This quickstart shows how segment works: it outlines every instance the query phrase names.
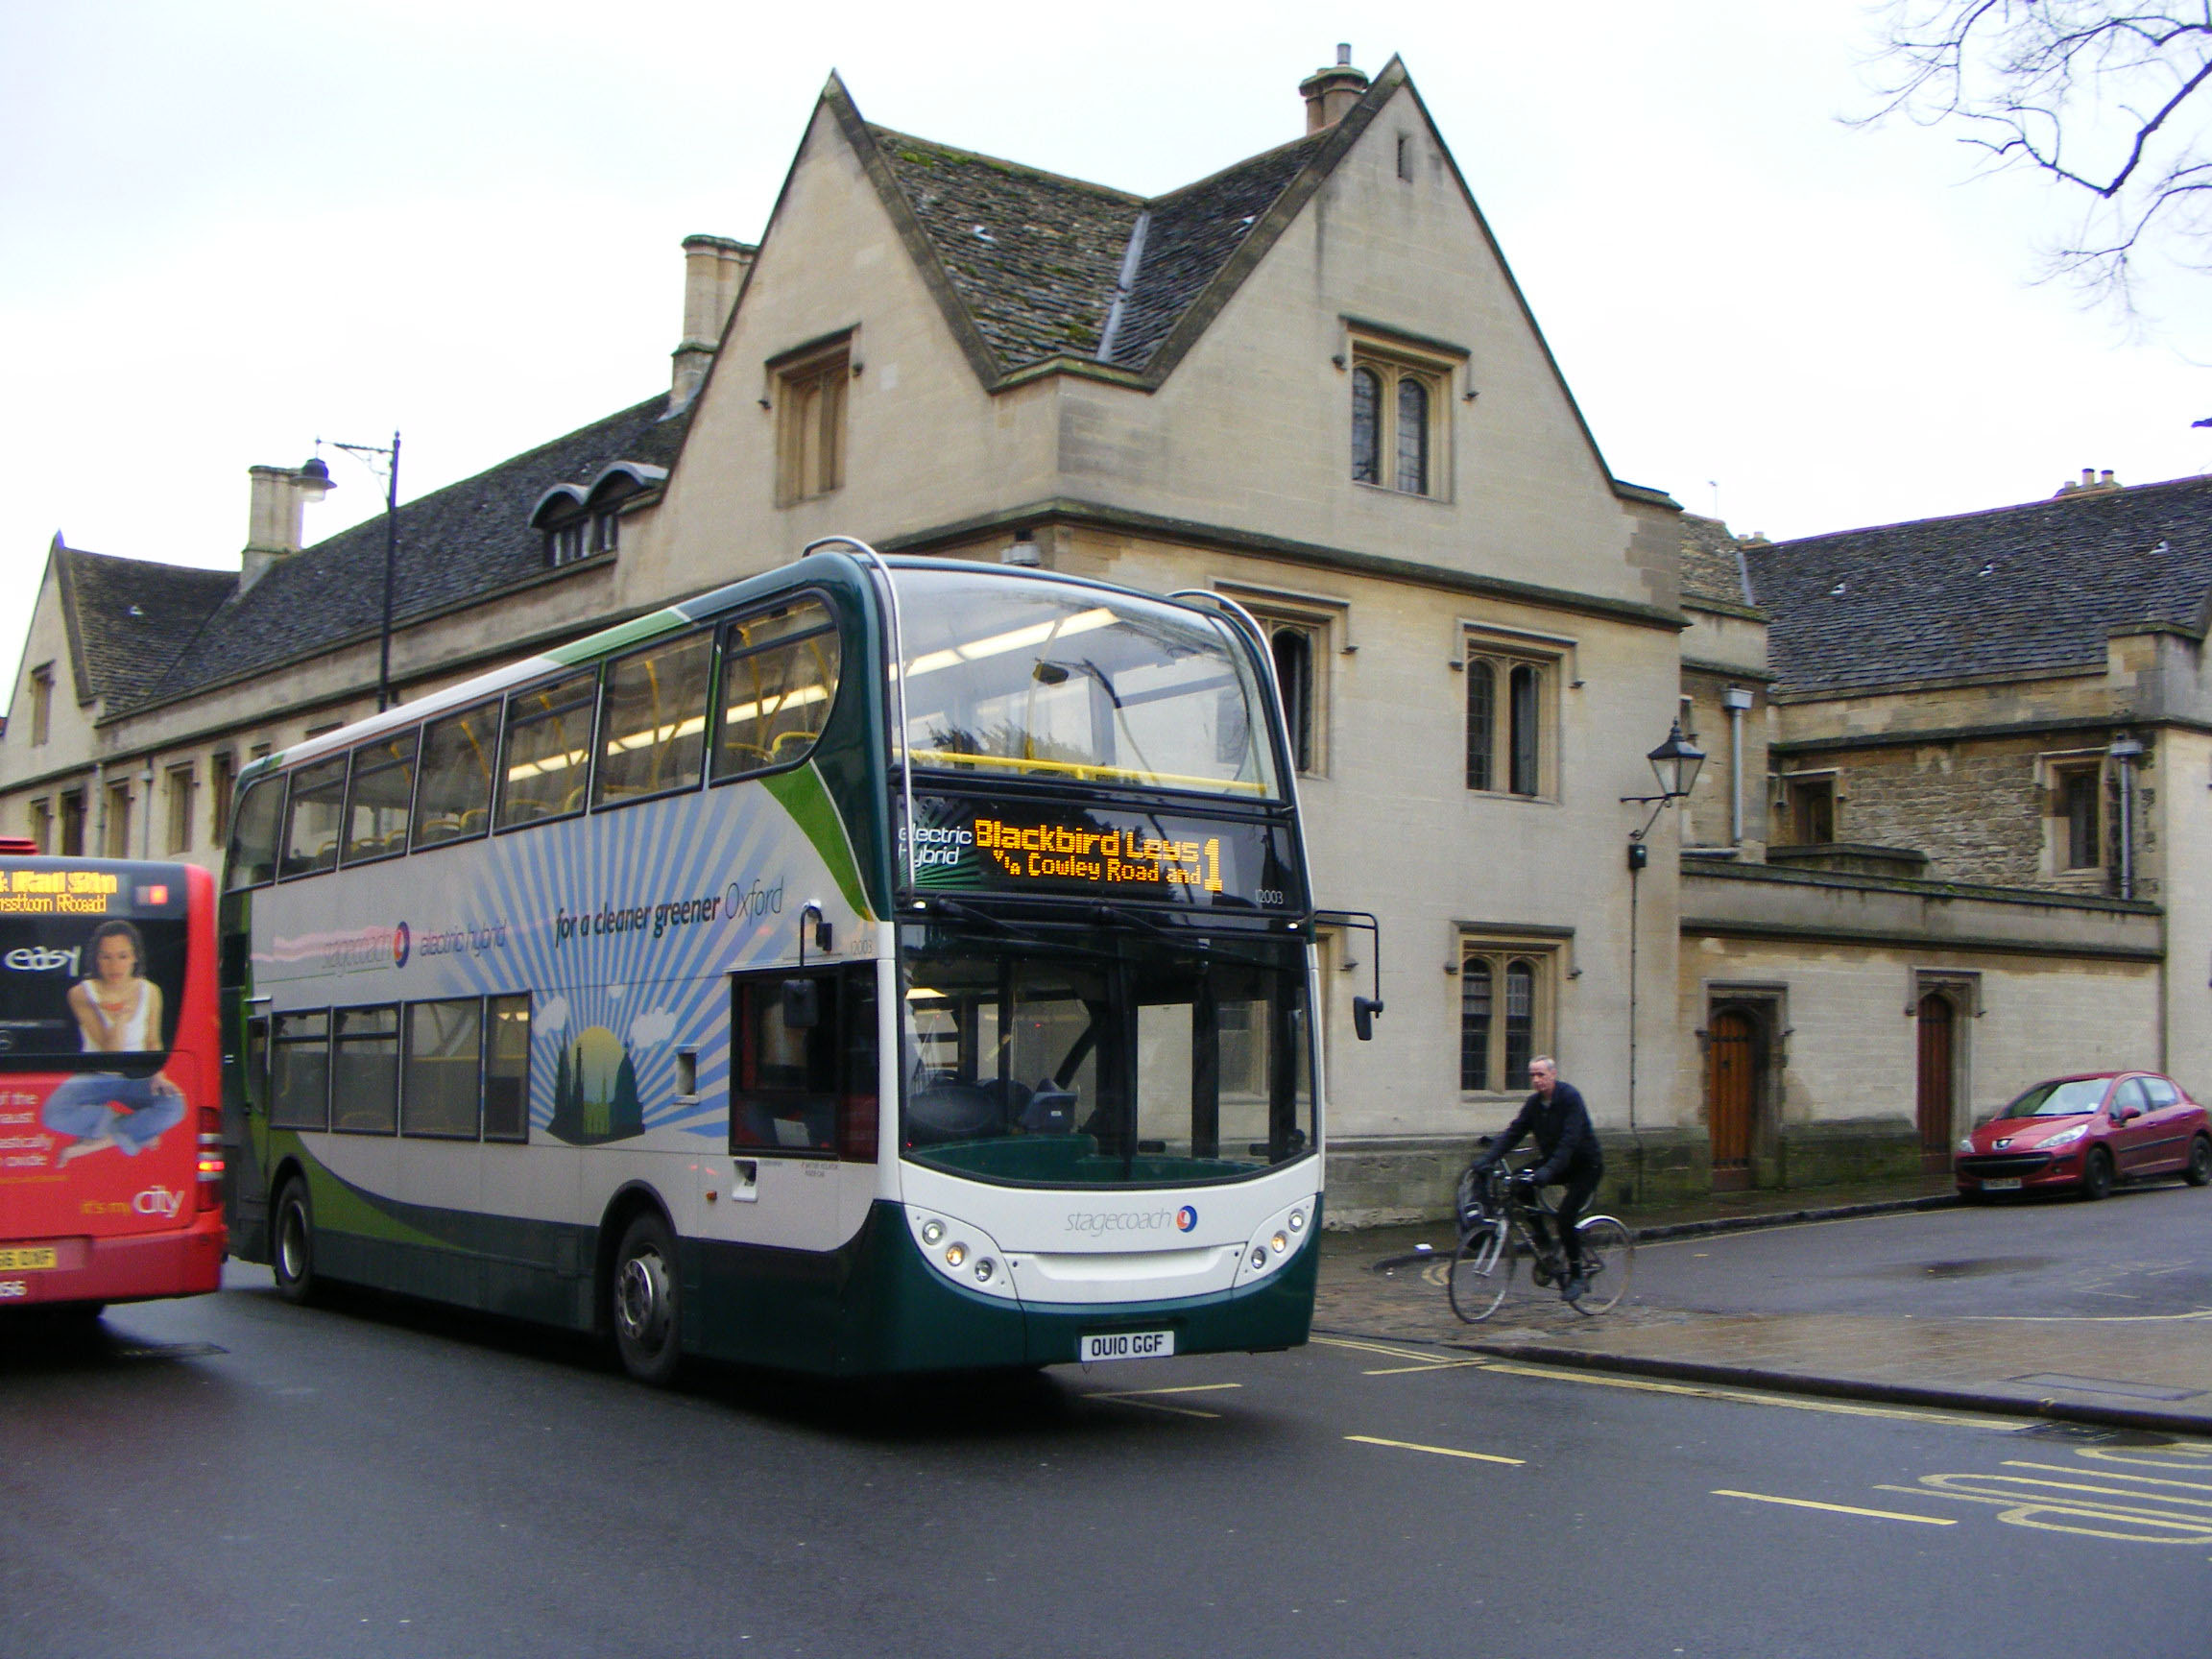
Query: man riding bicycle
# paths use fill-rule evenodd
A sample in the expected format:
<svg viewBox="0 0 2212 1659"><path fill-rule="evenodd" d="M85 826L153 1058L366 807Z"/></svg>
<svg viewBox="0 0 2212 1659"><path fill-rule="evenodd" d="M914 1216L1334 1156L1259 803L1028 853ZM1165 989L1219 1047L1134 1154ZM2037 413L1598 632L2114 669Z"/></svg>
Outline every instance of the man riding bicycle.
<svg viewBox="0 0 2212 1659"><path fill-rule="evenodd" d="M1554 1211L1561 1230L1567 1275L1561 1293L1568 1302L1577 1302L1587 1288L1577 1230L1583 1207L1599 1187L1603 1171L1601 1151L1583 1098L1574 1086L1558 1081L1556 1061L1549 1055L1531 1060L1528 1070L1533 1091L1512 1122L1472 1166L1478 1178L1487 1174L1525 1136L1533 1135L1539 1162L1513 1177L1530 1202L1529 1225L1540 1247L1550 1248L1545 1216L1533 1206L1537 1189L1560 1183L1566 1189Z"/></svg>

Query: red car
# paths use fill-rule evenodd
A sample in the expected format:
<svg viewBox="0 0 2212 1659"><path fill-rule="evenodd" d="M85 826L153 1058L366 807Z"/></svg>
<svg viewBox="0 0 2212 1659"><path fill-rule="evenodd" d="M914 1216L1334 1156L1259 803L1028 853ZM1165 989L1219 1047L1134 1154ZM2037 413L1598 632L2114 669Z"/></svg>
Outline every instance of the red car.
<svg viewBox="0 0 2212 1659"><path fill-rule="evenodd" d="M2168 1078L2155 1073L2122 1071L2062 1077L2034 1085L1959 1142L1953 1159L1960 1197L1972 1202L1993 1193L2074 1188L2092 1200L2107 1195L2116 1182L2176 1174L2194 1187L2212 1183L2212 1129L2205 1111Z"/></svg>

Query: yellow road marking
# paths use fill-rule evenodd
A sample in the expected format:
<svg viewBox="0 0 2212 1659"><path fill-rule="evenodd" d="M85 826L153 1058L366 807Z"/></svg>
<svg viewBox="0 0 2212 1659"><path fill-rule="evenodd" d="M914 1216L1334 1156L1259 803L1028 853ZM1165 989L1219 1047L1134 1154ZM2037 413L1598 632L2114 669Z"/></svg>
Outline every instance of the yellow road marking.
<svg viewBox="0 0 2212 1659"><path fill-rule="evenodd" d="M1951 1315L1962 1322L2075 1323L2161 1323L2212 1321L2212 1309L2158 1315L2069 1316L1979 1315Z"/></svg>
<svg viewBox="0 0 2212 1659"><path fill-rule="evenodd" d="M1956 1518L1924 1516L1726 1489L1714 1489L1711 1495L1768 1503L1878 1519L1945 1527L1958 1525Z"/></svg>
<svg viewBox="0 0 2212 1659"><path fill-rule="evenodd" d="M1205 1384L1191 1384L1092 1394L1095 1398L1128 1398L1150 1395L1181 1394L1238 1389L1244 1386L1239 1382L1229 1382Z"/></svg>
<svg viewBox="0 0 2212 1659"><path fill-rule="evenodd" d="M1833 1414L1918 1422L2004 1432L2016 1432L2028 1419L1962 1415L1695 1384L1532 1365L1519 1362L1488 1360L1485 1368L1502 1373L1597 1386L1678 1395Z"/></svg>
<svg viewBox="0 0 2212 1659"><path fill-rule="evenodd" d="M1426 1364L1444 1365L1459 1363L1459 1360L1369 1341L1336 1337L1315 1336L1310 1339L1315 1345L1335 1347L1380 1355L1391 1358L1419 1360Z"/></svg>
<svg viewBox="0 0 2212 1659"><path fill-rule="evenodd" d="M2189 1490L2212 1493L2212 1483L2177 1480L2115 1472L2104 1472L2102 1477L2106 1479L2128 1481L2145 1485L2180 1487ZM2022 1460L2006 1460L2002 1467L2028 1469L2080 1476L2085 1472L2072 1465L2051 1465ZM2204 1500L2174 1500L2194 1504L2204 1504Z"/></svg>
<svg viewBox="0 0 2212 1659"><path fill-rule="evenodd" d="M1242 1384L1235 1382L1217 1382L1124 1391L1086 1391L1078 1397L1112 1402L1152 1410L1200 1419L1218 1419L1222 1413L1149 1399L1149 1395L1198 1393L1240 1388Z"/></svg>
<svg viewBox="0 0 2212 1659"><path fill-rule="evenodd" d="M1516 1458L1372 1436L1356 1434L1343 1436L1348 1441L1389 1448L1408 1450L1432 1455L1513 1466L1524 1466L1525 1460Z"/></svg>
<svg viewBox="0 0 2212 1659"><path fill-rule="evenodd" d="M1454 1368L1485 1367L1487 1362L1481 1359L1470 1359L1428 1361L1417 1365L1378 1368L1364 1370L1361 1375L1372 1376L1384 1376L1434 1371Z"/></svg>

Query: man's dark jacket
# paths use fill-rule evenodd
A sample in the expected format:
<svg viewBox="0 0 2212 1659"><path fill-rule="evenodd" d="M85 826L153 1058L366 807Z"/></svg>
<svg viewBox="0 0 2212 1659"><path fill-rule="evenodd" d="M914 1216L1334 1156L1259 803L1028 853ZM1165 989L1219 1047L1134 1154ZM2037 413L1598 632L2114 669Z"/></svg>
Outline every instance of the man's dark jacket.
<svg viewBox="0 0 2212 1659"><path fill-rule="evenodd" d="M1582 1096L1573 1085L1562 1081L1555 1084L1549 1104L1541 1093L1532 1093L1507 1129L1494 1141L1479 1163L1484 1166L1496 1164L1525 1137L1532 1132L1540 1162L1531 1170L1539 1186L1556 1185L1577 1174L1595 1175L1602 1170L1601 1150Z"/></svg>

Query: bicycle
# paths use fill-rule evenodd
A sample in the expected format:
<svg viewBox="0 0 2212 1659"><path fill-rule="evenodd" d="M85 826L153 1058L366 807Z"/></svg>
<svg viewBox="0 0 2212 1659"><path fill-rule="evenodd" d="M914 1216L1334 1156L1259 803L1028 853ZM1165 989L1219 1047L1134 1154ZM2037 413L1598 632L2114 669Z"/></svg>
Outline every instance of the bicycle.
<svg viewBox="0 0 2212 1659"><path fill-rule="evenodd" d="M1494 1166L1479 1179L1472 1166L1460 1178L1456 1206L1458 1242L1448 1269L1447 1289L1454 1311L1465 1323L1479 1323L1496 1311L1510 1288L1517 1263L1526 1257L1529 1264L1529 1279L1538 1288L1564 1283L1567 1276L1563 1250L1556 1241L1540 1242L1529 1223L1532 1215L1556 1220L1556 1213L1539 1198L1531 1207L1502 1166ZM1576 1228L1585 1291L1569 1305L1591 1317L1615 1308L1628 1288L1633 1267L1633 1237L1621 1221L1607 1214L1583 1216Z"/></svg>

